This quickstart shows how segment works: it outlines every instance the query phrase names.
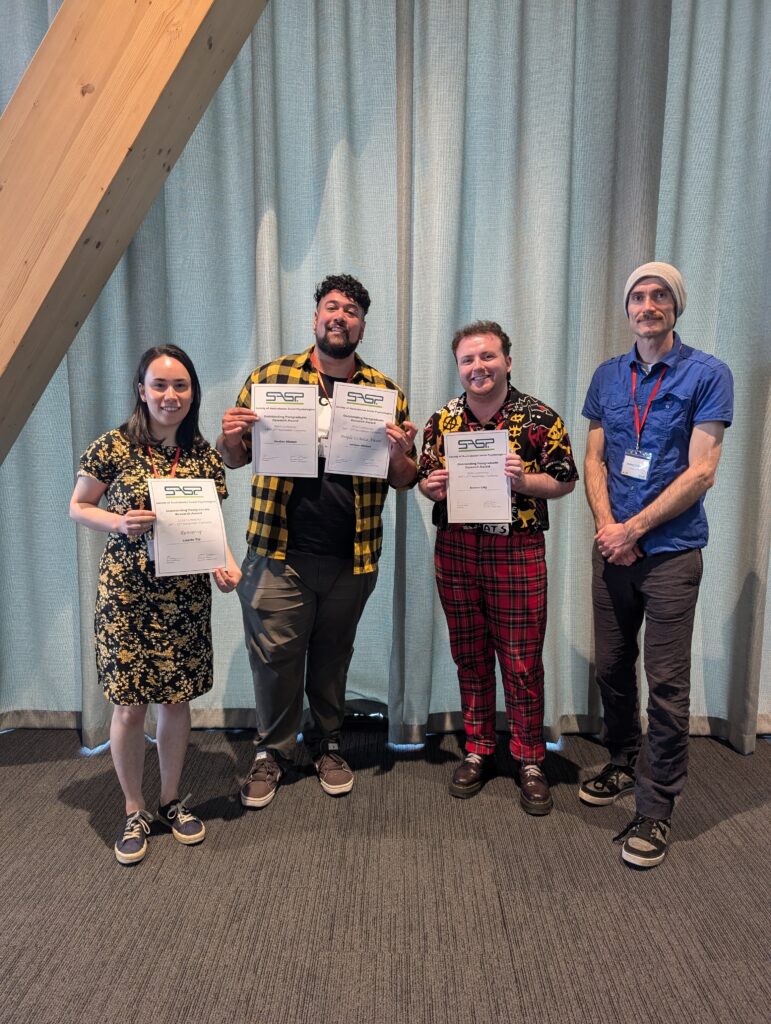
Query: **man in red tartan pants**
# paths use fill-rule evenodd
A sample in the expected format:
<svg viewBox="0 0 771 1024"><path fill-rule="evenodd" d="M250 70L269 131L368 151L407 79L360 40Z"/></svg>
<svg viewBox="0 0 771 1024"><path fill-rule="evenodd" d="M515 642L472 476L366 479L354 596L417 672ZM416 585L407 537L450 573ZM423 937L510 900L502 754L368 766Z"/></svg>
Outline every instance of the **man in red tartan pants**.
<svg viewBox="0 0 771 1024"><path fill-rule="evenodd" d="M418 474L420 491L434 502L433 521L437 528L435 563L437 587L448 624L452 655L457 666L466 739L465 757L452 776L449 793L460 798L476 795L494 768L495 737L496 654L501 668L512 757L519 763L520 803L527 814L548 815L553 802L542 766L546 753L543 739L544 683L542 653L546 622L546 577L544 532L548 527L547 501L571 493L578 477L567 432L559 416L542 402L515 389L510 382L510 339L494 321L478 321L460 329L451 343L464 393L436 412L425 427ZM504 466L511 488L511 523L449 523L447 505L448 471L445 467L445 435L457 431L506 430L509 444Z"/></svg>

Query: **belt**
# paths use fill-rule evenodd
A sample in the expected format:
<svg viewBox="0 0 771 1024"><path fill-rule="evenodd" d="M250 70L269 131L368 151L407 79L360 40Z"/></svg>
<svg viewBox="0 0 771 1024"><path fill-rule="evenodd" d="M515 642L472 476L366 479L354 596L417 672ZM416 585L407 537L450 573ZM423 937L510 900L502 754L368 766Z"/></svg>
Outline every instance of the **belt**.
<svg viewBox="0 0 771 1024"><path fill-rule="evenodd" d="M514 532L514 528L513 524L500 523L502 524L463 524L462 529L466 531L473 532L479 534L490 534L507 536Z"/></svg>

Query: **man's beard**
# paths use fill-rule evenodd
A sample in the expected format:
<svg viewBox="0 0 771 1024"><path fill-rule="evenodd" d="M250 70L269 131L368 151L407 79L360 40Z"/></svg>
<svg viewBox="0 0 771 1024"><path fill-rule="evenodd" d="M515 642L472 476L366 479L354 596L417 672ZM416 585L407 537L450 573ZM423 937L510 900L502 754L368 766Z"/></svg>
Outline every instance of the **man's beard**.
<svg viewBox="0 0 771 1024"><path fill-rule="evenodd" d="M351 355L356 349L358 345L358 341L351 341L348 333L343 334L338 334L339 342L335 345L331 340L328 331L321 338L317 338L317 342L318 347L324 354L336 359L344 359Z"/></svg>

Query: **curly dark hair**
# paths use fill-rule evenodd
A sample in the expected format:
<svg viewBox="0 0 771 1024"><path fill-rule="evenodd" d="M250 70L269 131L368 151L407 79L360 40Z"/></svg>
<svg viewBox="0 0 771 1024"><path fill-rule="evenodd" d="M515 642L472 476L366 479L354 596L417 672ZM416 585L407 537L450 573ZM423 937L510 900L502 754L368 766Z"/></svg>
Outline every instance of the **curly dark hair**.
<svg viewBox="0 0 771 1024"><path fill-rule="evenodd" d="M331 291L339 291L355 302L363 309L365 317L369 309L371 301L368 291L357 279L347 274L327 276L317 287L314 294L315 302L317 306L323 297Z"/></svg>
<svg viewBox="0 0 771 1024"><path fill-rule="evenodd" d="M184 419L177 428L177 443L181 448L192 449L206 442L199 430L198 418L201 400L201 387L195 368L189 356L180 347L173 345L160 345L146 350L141 357L133 381L133 389L136 396L136 403L133 411L127 422L121 425L120 430L132 443L142 446L156 446L159 442L152 432L147 406L139 395L139 383L144 384L149 365L156 359L165 356L178 360L185 368L190 376L193 396L190 409Z"/></svg>
<svg viewBox="0 0 771 1024"><path fill-rule="evenodd" d="M504 356L509 356L511 347L510 339L497 322L489 320L478 320L459 329L455 334L452 341L452 354L457 357L457 349L462 340L475 335L484 334L491 334L499 338Z"/></svg>

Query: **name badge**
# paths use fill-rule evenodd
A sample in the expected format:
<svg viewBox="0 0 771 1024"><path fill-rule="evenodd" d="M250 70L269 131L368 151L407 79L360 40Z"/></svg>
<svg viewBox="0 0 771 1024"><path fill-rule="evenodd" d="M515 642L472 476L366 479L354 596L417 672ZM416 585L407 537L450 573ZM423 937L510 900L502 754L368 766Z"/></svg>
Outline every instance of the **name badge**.
<svg viewBox="0 0 771 1024"><path fill-rule="evenodd" d="M621 475L644 481L647 480L652 458L652 453L640 450L635 448L626 450L621 469Z"/></svg>

